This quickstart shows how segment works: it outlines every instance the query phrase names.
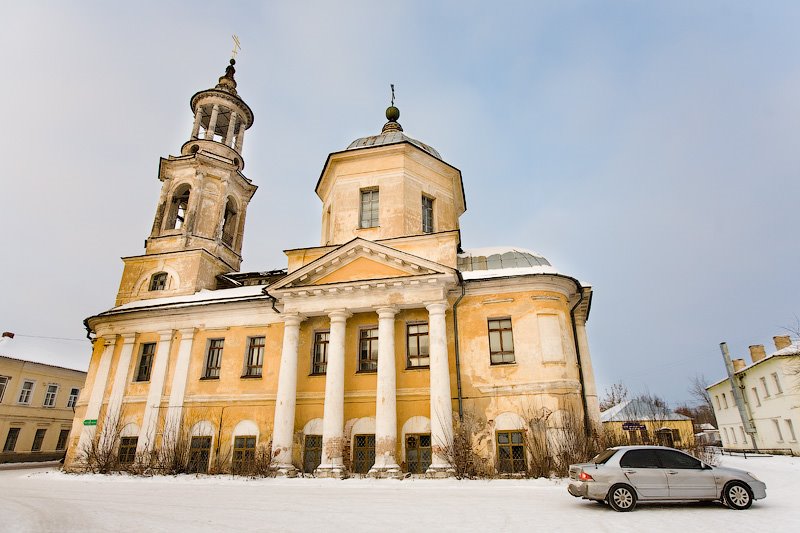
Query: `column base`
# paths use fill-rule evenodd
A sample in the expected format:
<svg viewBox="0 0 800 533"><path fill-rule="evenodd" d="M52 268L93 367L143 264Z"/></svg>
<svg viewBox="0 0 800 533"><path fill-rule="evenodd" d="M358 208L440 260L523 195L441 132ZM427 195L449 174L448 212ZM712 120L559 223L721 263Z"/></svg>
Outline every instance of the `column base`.
<svg viewBox="0 0 800 533"><path fill-rule="evenodd" d="M398 465L391 465L393 466L381 467L373 467L368 471L367 477L378 479L400 479L403 477L403 473L400 469Z"/></svg>
<svg viewBox="0 0 800 533"><path fill-rule="evenodd" d="M297 477L297 469L293 465L289 464L280 464L274 466L275 472L275 477L281 477L292 478Z"/></svg>
<svg viewBox="0 0 800 533"><path fill-rule="evenodd" d="M346 475L345 469L341 466L321 466L314 470L314 476L318 478L325 478L344 479Z"/></svg>
<svg viewBox="0 0 800 533"><path fill-rule="evenodd" d="M454 468L449 465L431 465L425 473L425 478L436 479L440 479L452 477L455 477L456 473Z"/></svg>

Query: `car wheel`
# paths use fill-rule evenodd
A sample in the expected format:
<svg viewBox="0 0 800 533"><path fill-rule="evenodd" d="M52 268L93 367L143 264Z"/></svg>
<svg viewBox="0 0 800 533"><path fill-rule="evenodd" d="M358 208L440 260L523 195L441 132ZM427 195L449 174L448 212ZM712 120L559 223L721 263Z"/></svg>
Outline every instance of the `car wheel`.
<svg viewBox="0 0 800 533"><path fill-rule="evenodd" d="M753 499L753 495L751 489L744 483L738 481L734 481L725 486L723 493L723 498L725 503L731 508L737 510L742 510L747 509L751 506Z"/></svg>
<svg viewBox="0 0 800 533"><path fill-rule="evenodd" d="M625 512L630 511L635 507L637 499L635 491L630 486L623 484L619 484L611 487L608 494L607 500L612 509L619 512Z"/></svg>

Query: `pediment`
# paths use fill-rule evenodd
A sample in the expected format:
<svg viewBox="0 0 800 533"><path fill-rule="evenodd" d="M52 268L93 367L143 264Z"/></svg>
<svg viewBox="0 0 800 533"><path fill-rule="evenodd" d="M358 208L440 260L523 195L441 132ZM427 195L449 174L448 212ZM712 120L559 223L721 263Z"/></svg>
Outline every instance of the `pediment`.
<svg viewBox="0 0 800 533"><path fill-rule="evenodd" d="M274 290L379 280L422 277L434 275L453 275L455 271L451 268L374 242L357 238L336 249L293 272L276 283L269 291Z"/></svg>

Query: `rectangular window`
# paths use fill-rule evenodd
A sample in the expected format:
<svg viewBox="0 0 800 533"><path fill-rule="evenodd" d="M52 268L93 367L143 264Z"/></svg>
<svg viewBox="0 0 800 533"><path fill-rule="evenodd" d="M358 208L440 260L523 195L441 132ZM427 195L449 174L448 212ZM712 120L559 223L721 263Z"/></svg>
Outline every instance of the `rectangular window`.
<svg viewBox="0 0 800 533"><path fill-rule="evenodd" d="M540 341L543 361L548 362L561 362L565 361L565 357L562 340L562 331L559 316L554 314L540 314L538 318Z"/></svg>
<svg viewBox="0 0 800 533"><path fill-rule="evenodd" d="M717 395L715 398L718 410L721 410L721 405L719 396Z"/></svg>
<svg viewBox="0 0 800 533"><path fill-rule="evenodd" d="M746 435L743 426L740 426L740 435L743 443L746 444L747 442Z"/></svg>
<svg viewBox="0 0 800 533"><path fill-rule="evenodd" d="M70 429L62 429L60 431L56 446L56 451L61 451L66 449L67 440L69 435Z"/></svg>
<svg viewBox="0 0 800 533"><path fill-rule="evenodd" d="M672 435L672 439L674 444L677 444L681 442L681 438L680 431L677 429L672 429L671 431Z"/></svg>
<svg viewBox="0 0 800 533"><path fill-rule="evenodd" d="M408 472L414 474L424 474L431 465L432 457L431 434L407 434L405 439L406 449L406 460Z"/></svg>
<svg viewBox="0 0 800 533"><path fill-rule="evenodd" d="M15 449L16 443L20 432L20 428L9 428L7 436L3 449L4 452L13 452Z"/></svg>
<svg viewBox="0 0 800 533"><path fill-rule="evenodd" d="M778 419L772 419L777 437L777 441L779 442L783 442L783 436Z"/></svg>
<svg viewBox="0 0 800 533"><path fill-rule="evenodd" d="M6 376L0 376L0 402L2 402L7 385L10 380L10 377Z"/></svg>
<svg viewBox="0 0 800 533"><path fill-rule="evenodd" d="M260 377L262 374L263 356L265 344L265 337L261 336L257 337L250 337L248 340L248 346L246 354L244 374L245 377Z"/></svg>
<svg viewBox="0 0 800 533"><path fill-rule="evenodd" d="M504 473L511 473L526 472L526 467L525 452L523 435L522 431L498 431L496 435L499 464L499 472Z"/></svg>
<svg viewBox="0 0 800 533"><path fill-rule="evenodd" d="M68 408L71 408L75 406L79 395L80 390L77 388L72 388L69 395L67 405Z"/></svg>
<svg viewBox="0 0 800 533"><path fill-rule="evenodd" d="M47 388L45 397L43 405L45 407L53 407L55 406L58 389L59 388L57 384L49 384Z"/></svg>
<svg viewBox="0 0 800 533"><path fill-rule="evenodd" d="M795 442L797 439L793 423L793 421L789 419L786 419L785 422L788 432L789 435L792 442Z"/></svg>
<svg viewBox="0 0 800 533"><path fill-rule="evenodd" d="M313 473L315 469L321 464L322 440L322 435L305 435L305 442L303 456L303 469L304 473Z"/></svg>
<svg viewBox="0 0 800 533"><path fill-rule="evenodd" d="M762 385L764 389L764 396L766 397L770 397L770 393L768 387L765 377L760 377L760 380Z"/></svg>
<svg viewBox="0 0 800 533"><path fill-rule="evenodd" d="M140 382L149 381L154 356L156 349L156 343L147 343L142 344L140 357L135 381Z"/></svg>
<svg viewBox="0 0 800 533"><path fill-rule="evenodd" d="M119 464L125 465L132 464L135 459L136 450L138 443L138 437L121 437L118 455Z"/></svg>
<svg viewBox="0 0 800 533"><path fill-rule="evenodd" d="M211 436L193 436L190 442L189 459L187 469L187 473L207 473L211 448Z"/></svg>
<svg viewBox="0 0 800 533"><path fill-rule="evenodd" d="M728 408L728 404L727 397L725 393L722 394L723 408L726 409Z"/></svg>
<svg viewBox="0 0 800 533"><path fill-rule="evenodd" d="M34 382L29 380L24 380L22 386L18 399L18 403L23 404L28 404L30 403L33 390L34 386Z"/></svg>
<svg viewBox="0 0 800 533"><path fill-rule="evenodd" d="M367 435L355 435L353 440L354 444L353 453L353 473L366 474L375 462L375 434Z"/></svg>
<svg viewBox="0 0 800 533"><path fill-rule="evenodd" d="M756 387L752 387L752 395L753 395L756 406L759 407L761 406L761 402Z"/></svg>
<svg viewBox="0 0 800 533"><path fill-rule="evenodd" d="M329 331L320 331L314 333L314 341L312 357L312 374L326 374L329 337Z"/></svg>
<svg viewBox="0 0 800 533"><path fill-rule="evenodd" d="M433 213L433 198L423 195L422 198L422 233L430 233L434 232Z"/></svg>
<svg viewBox="0 0 800 533"><path fill-rule="evenodd" d="M735 445L737 442L735 432L734 433L733 428L727 428L727 432L728 431L730 435L731 440Z"/></svg>
<svg viewBox="0 0 800 533"><path fill-rule="evenodd" d="M511 318L503 318L501 319L488 319L488 325L490 356L491 364L515 363L512 327Z"/></svg>
<svg viewBox="0 0 800 533"><path fill-rule="evenodd" d="M360 217L360 228L366 228L377 227L379 224L379 193L378 189L361 190Z"/></svg>
<svg viewBox="0 0 800 533"><path fill-rule="evenodd" d="M771 375L773 379L776 389L776 394L782 394L783 391L780 382L778 375L775 371Z"/></svg>
<svg viewBox="0 0 800 533"><path fill-rule="evenodd" d="M360 329L359 342L359 364L358 368L359 372L372 372L377 371L378 349L378 327Z"/></svg>
<svg viewBox="0 0 800 533"><path fill-rule="evenodd" d="M234 439L234 445L232 463L232 469L234 473L249 472L252 468L255 460L256 440L256 436L236 436Z"/></svg>
<svg viewBox="0 0 800 533"><path fill-rule="evenodd" d="M429 367L429 331L427 323L407 324L407 368L418 368Z"/></svg>
<svg viewBox="0 0 800 533"><path fill-rule="evenodd" d="M41 451L42 446L46 433L46 429L42 428L36 430L31 450L33 452L37 452Z"/></svg>
<svg viewBox="0 0 800 533"><path fill-rule="evenodd" d="M224 339L210 339L209 341L205 367L203 377L209 379L215 379L220 377L221 361L223 351Z"/></svg>

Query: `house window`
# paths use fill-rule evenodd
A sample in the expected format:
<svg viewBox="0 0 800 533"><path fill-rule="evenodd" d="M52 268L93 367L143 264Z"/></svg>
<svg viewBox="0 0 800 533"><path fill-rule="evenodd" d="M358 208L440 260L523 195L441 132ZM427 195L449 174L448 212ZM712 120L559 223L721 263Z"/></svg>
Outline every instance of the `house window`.
<svg viewBox="0 0 800 533"><path fill-rule="evenodd" d="M427 323L407 324L407 368L420 368L429 367L429 329Z"/></svg>
<svg viewBox="0 0 800 533"><path fill-rule="evenodd" d="M378 327L360 329L359 346L359 372L373 372L377 370L378 361Z"/></svg>
<svg viewBox="0 0 800 533"><path fill-rule="evenodd" d="M721 406L719 397L718 394L715 398L718 410L721 410Z"/></svg>
<svg viewBox="0 0 800 533"><path fill-rule="evenodd" d="M42 446L47 429L41 428L36 430L33 441L31 451L33 452L37 452L41 451Z"/></svg>
<svg viewBox="0 0 800 533"><path fill-rule="evenodd" d="M746 444L747 440L746 439L746 435L743 426L740 426L739 428L740 430L740 434L743 444Z"/></svg>
<svg viewBox="0 0 800 533"><path fill-rule="evenodd" d="M234 439L234 444L232 464L233 473L245 472L251 469L255 460L256 436L236 436Z"/></svg>
<svg viewBox="0 0 800 533"><path fill-rule="evenodd" d="M0 376L0 402L2 402L7 385L10 379L10 377L6 376Z"/></svg>
<svg viewBox="0 0 800 533"><path fill-rule="evenodd" d="M498 431L496 434L499 465L499 471L502 473L512 473L525 472L526 468L525 453L523 435L522 431Z"/></svg>
<svg viewBox="0 0 800 533"><path fill-rule="evenodd" d="M773 379L776 389L776 394L782 394L783 391L780 382L778 375L775 371L771 375Z"/></svg>
<svg viewBox="0 0 800 533"><path fill-rule="evenodd" d="M312 374L326 374L327 361L329 338L329 331L320 331L314 333L314 340L312 358Z"/></svg>
<svg viewBox="0 0 800 533"><path fill-rule="evenodd" d="M260 377L262 374L263 356L265 344L265 336L260 336L258 337L250 337L248 340L248 346L245 361L244 377Z"/></svg>
<svg viewBox="0 0 800 533"><path fill-rule="evenodd" d="M66 449L67 440L69 435L70 429L62 429L60 431L56 446L56 451L61 451Z"/></svg>
<svg viewBox="0 0 800 533"><path fill-rule="evenodd" d="M680 431L677 429L673 429L671 430L673 443L676 444L681 442L681 438Z"/></svg>
<svg viewBox="0 0 800 533"><path fill-rule="evenodd" d="M165 290L167 282L168 276L167 272L159 272L152 275L149 290L152 291L160 291Z"/></svg>
<svg viewBox="0 0 800 533"><path fill-rule="evenodd" d="M8 431L7 437L3 448L3 452L13 452L15 448L18 437L20 432L20 428L10 428Z"/></svg>
<svg viewBox="0 0 800 533"><path fill-rule="evenodd" d="M189 459L187 469L187 473L207 473L211 448L211 436L193 436L190 442Z"/></svg>
<svg viewBox="0 0 800 533"><path fill-rule="evenodd" d="M730 436L731 437L729 437L732 443L736 444L737 442L736 438L735 433L732 428L726 428Z"/></svg>
<svg viewBox="0 0 800 533"><path fill-rule="evenodd" d="M413 474L424 474L430 466L432 459L431 434L407 434L405 439L407 471Z"/></svg>
<svg viewBox="0 0 800 533"><path fill-rule="evenodd" d="M752 387L751 391L752 391L753 396L757 407L761 407L761 402L756 387Z"/></svg>
<svg viewBox="0 0 800 533"><path fill-rule="evenodd" d="M379 193L378 189L361 190L360 215L360 228L366 228L377 227L379 223Z"/></svg>
<svg viewBox="0 0 800 533"><path fill-rule="evenodd" d="M181 229L185 223L186 215L188 209L188 205L190 193L190 188L187 184L178 189L172 199L168 221L166 229Z"/></svg>
<svg viewBox="0 0 800 533"><path fill-rule="evenodd" d="M55 406L58 389L59 388L57 384L49 384L47 388L45 397L43 405L45 407L53 407Z"/></svg>
<svg viewBox="0 0 800 533"><path fill-rule="evenodd" d="M354 435L353 467L353 473L366 474L375 462L375 434L368 435Z"/></svg>
<svg viewBox="0 0 800 533"><path fill-rule="evenodd" d="M305 435L303 458L303 469L304 473L312 473L321 463L322 441L322 435Z"/></svg>
<svg viewBox="0 0 800 533"><path fill-rule="evenodd" d="M118 456L119 463L124 465L133 463L135 459L136 450L138 443L138 437L121 437Z"/></svg>
<svg viewBox="0 0 800 533"><path fill-rule="evenodd" d="M18 399L18 403L23 404L28 404L30 403L33 390L34 386L34 382L30 380L25 380L22 385Z"/></svg>
<svg viewBox="0 0 800 533"><path fill-rule="evenodd" d="M221 361L223 351L224 339L210 339L209 341L208 350L203 377L207 379L215 379L220 377Z"/></svg>
<svg viewBox="0 0 800 533"><path fill-rule="evenodd" d="M779 442L783 442L783 436L778 419L772 419L777 437L777 441Z"/></svg>
<svg viewBox="0 0 800 533"><path fill-rule="evenodd" d="M787 419L785 421L786 425L790 438L792 442L795 442L797 439L795 431L793 424L793 420Z"/></svg>
<svg viewBox="0 0 800 533"><path fill-rule="evenodd" d="M72 388L70 392L70 394L68 398L67 407L70 408L74 407L77 401L79 394L80 390L77 388Z"/></svg>
<svg viewBox="0 0 800 533"><path fill-rule="evenodd" d="M135 381L140 382L149 381L151 372L152 364L156 348L156 343L146 343L142 345Z"/></svg>
<svg viewBox="0 0 800 533"><path fill-rule="evenodd" d="M760 377L760 380L762 385L764 389L764 393L765 397L770 397L770 393L768 387L765 377Z"/></svg>
<svg viewBox="0 0 800 533"><path fill-rule="evenodd" d="M422 198L422 233L431 233L434 231L433 216L433 198L423 195Z"/></svg>
<svg viewBox="0 0 800 533"><path fill-rule="evenodd" d="M489 319L488 324L490 355L491 364L496 364L515 363L511 318L503 318L501 319Z"/></svg>
<svg viewBox="0 0 800 533"><path fill-rule="evenodd" d="M222 228L222 241L227 245L232 247L235 239L237 222L237 212L235 203L232 198L228 198L225 210Z"/></svg>
<svg viewBox="0 0 800 533"><path fill-rule="evenodd" d="M728 404L727 397L725 393L722 394L723 408L726 409L728 408Z"/></svg>

